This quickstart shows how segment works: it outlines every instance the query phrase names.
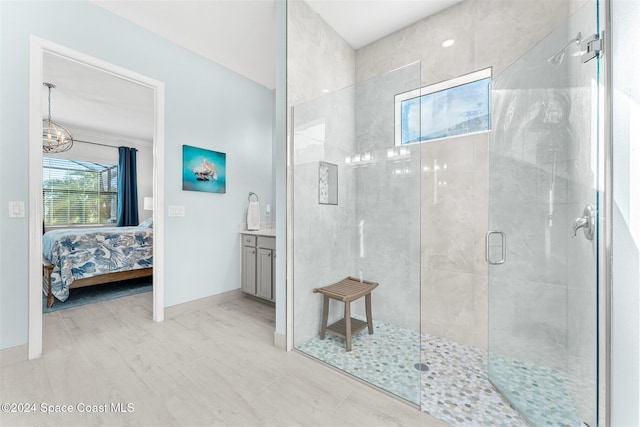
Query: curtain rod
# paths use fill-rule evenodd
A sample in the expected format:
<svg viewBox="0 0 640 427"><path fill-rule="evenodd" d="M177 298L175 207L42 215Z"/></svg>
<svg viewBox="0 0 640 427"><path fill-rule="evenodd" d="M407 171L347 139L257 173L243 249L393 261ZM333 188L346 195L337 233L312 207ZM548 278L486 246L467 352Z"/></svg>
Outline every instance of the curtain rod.
<svg viewBox="0 0 640 427"><path fill-rule="evenodd" d="M104 146L106 147L118 149L118 148L123 145L117 146L106 144L88 141L76 139L74 139L74 142L80 142L95 145Z"/></svg>

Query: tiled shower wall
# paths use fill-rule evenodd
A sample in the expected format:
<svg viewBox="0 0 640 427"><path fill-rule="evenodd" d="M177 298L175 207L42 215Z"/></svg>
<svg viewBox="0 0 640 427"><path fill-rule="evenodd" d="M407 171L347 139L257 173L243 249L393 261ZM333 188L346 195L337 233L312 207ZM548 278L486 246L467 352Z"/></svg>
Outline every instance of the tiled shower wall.
<svg viewBox="0 0 640 427"><path fill-rule="evenodd" d="M585 0L467 0L359 49L355 52L356 72L356 81L360 82L417 61L422 61L422 83L426 85L439 82L477 70L493 67L493 74L498 75L511 64L563 22L583 4ZM455 39L455 45L444 49L441 44L446 39Z"/></svg>
<svg viewBox="0 0 640 427"><path fill-rule="evenodd" d="M297 135L302 135L293 146L292 161L295 178L292 198L287 199L289 204L295 203L293 217L295 231L289 241L293 248L294 316L294 345L298 345L317 335L319 331L322 309L322 297L312 292L313 288L324 286L342 278L354 271L355 235L353 229L355 214L355 200L348 196L355 192L352 171L345 168L345 159L354 149L354 117L353 90L338 90L354 84L354 50L305 3L299 0L289 0L287 4L287 57L287 101L289 113L288 136L290 144ZM338 164L338 205L318 205L318 164L319 160ZM340 307L333 303L332 316L338 315Z"/></svg>
<svg viewBox="0 0 640 427"><path fill-rule="evenodd" d="M358 250L355 254L357 270L365 279L381 283L372 296L374 319L390 323L419 333L420 323L420 146L394 147L394 95L420 88L420 63L415 63L357 84L355 91L355 118L356 156L370 156L371 160L352 165L355 175L355 191ZM360 305L355 313L364 314Z"/></svg>
<svg viewBox="0 0 640 427"><path fill-rule="evenodd" d="M345 158L353 153L354 129L353 89L345 89L297 106L293 113L294 124L292 136L294 140L293 163L295 171L294 190L294 234L293 238L294 260L294 314L296 321L294 343L298 345L317 335L319 331L322 309L322 296L313 293L314 288L325 286L355 273L354 255L356 251L355 231L355 187L352 169L345 166ZM318 186L319 166L320 161L336 164L338 168L338 205L319 204ZM332 322L341 313L342 305L332 300Z"/></svg>
<svg viewBox="0 0 640 427"><path fill-rule="evenodd" d="M483 349L487 349L487 272L484 260L484 234L487 230L488 194L488 133L422 143L421 210L421 267L422 331ZM428 85L489 67L495 77L554 29L585 1L560 1L468 0L421 21L356 51L356 81L362 81L415 61L421 61L422 85ZM457 40L451 48L442 48L441 42L450 38ZM436 173L435 166L442 167Z"/></svg>
<svg viewBox="0 0 640 427"><path fill-rule="evenodd" d="M406 235L410 253L420 252L422 331L486 349L487 345L487 287L483 240L487 227L488 196L487 181L487 134L458 137L409 148L415 183L404 187L384 181L373 169L347 167L344 162L345 155L372 151L382 155L393 146L393 138L382 128L384 121L371 111L355 109L353 129L337 131L329 124L331 118L348 118L349 102L366 105L366 85L346 104L312 115L296 118L295 123L325 120L325 153L318 156L319 147L303 149L307 154L297 153L295 197L297 213L306 212L295 224L294 247L294 314L309 317L303 322L296 320L296 343L318 333L322 299L311 293L312 288L330 283L337 277L364 271L368 279L405 285L406 289L393 289L393 298L387 298L382 287L375 292L383 298L374 301L374 315L397 319L413 329L415 320L405 319L414 313L413 305L417 303L417 290L408 285L416 274L402 255L400 236L390 231L395 221L405 221L405 230L414 229L411 216L402 215L407 210L395 208L411 205L420 212L421 247L415 247L414 235ZM427 85L488 67L497 75L561 23L584 1L468 0L358 50L354 51L314 12L301 0L288 0L288 105L293 106L321 96L324 90L332 92L383 74L416 61L421 61L421 83ZM339 165L339 203L337 207L317 205L317 163L320 159ZM347 219L352 213L377 231L364 240L366 253L379 252L381 258L359 259L359 224ZM396 185L392 199L379 197L386 192L371 191L378 185ZM441 48L441 41L454 37L457 43L449 49ZM381 107L392 105L394 95L390 92ZM410 196L403 192L414 187L420 195ZM448 167L434 173L435 164ZM377 171L393 167L387 163ZM359 194L357 201L349 195Z"/></svg>
<svg viewBox="0 0 640 427"><path fill-rule="evenodd" d="M422 332L483 349L487 347L488 296L487 291L487 266L484 259L484 236L487 230L488 212L488 181L487 152L489 133L473 135L422 143L421 204L422 211L421 234Z"/></svg>

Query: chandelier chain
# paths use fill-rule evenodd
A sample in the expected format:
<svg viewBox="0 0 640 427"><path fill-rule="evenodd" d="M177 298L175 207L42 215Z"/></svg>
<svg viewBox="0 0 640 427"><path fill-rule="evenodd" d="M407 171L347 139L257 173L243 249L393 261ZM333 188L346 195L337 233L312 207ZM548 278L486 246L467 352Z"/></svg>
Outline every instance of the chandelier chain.
<svg viewBox="0 0 640 427"><path fill-rule="evenodd" d="M51 121L51 86L48 86L48 120Z"/></svg>

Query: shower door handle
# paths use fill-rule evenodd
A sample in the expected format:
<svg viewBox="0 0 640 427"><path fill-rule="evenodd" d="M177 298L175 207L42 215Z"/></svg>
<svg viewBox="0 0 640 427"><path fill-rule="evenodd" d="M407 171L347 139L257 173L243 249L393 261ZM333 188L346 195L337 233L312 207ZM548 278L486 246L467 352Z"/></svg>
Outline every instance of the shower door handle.
<svg viewBox="0 0 640 427"><path fill-rule="evenodd" d="M502 231L497 231L487 231L485 238L485 256L486 262L490 265L499 265L504 264L506 257L506 234ZM499 235L501 239L500 238L501 255L499 260L495 261L491 259L490 254L490 239L492 235Z"/></svg>

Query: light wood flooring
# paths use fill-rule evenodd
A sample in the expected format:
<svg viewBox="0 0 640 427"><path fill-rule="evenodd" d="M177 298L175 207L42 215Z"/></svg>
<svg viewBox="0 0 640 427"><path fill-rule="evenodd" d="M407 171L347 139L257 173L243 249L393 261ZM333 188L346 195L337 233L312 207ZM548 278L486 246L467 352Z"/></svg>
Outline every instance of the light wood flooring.
<svg viewBox="0 0 640 427"><path fill-rule="evenodd" d="M218 305L188 304L169 312L164 323L154 323L151 319L151 293L147 293L44 315L44 355L36 360L26 361L0 356L0 403L36 404L36 413L0 413L0 425L57 426L123 425L160 426L437 426L447 425L408 405L295 352L285 352L273 346L274 308L242 296ZM43 413L41 405L72 405L73 413ZM96 405L96 409L107 409L102 413L79 413L83 405ZM111 404L120 405L121 411L133 408L133 412L112 412Z"/></svg>

